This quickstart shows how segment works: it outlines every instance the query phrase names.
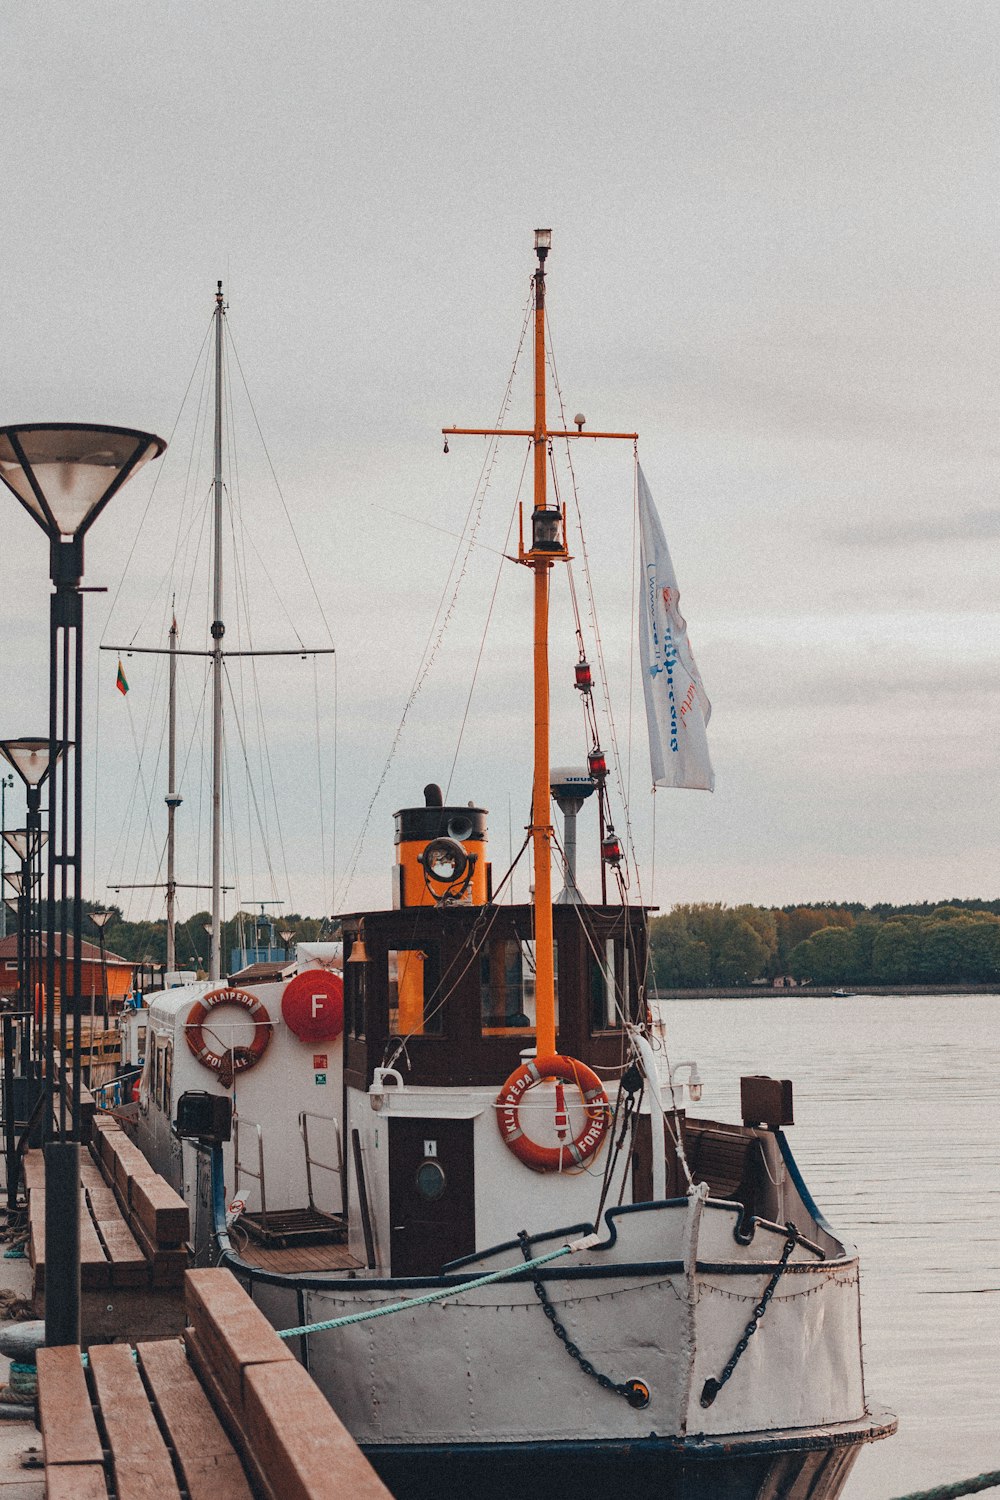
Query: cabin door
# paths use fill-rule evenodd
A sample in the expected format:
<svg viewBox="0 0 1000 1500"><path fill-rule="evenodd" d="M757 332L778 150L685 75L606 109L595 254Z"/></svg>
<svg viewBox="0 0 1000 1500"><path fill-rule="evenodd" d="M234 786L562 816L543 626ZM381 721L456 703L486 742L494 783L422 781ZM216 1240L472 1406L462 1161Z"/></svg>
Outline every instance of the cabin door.
<svg viewBox="0 0 1000 1500"><path fill-rule="evenodd" d="M389 1120L390 1175L391 1275L396 1276L435 1275L448 1261L473 1253L475 1246L473 1119L419 1119L395 1117Z"/></svg>

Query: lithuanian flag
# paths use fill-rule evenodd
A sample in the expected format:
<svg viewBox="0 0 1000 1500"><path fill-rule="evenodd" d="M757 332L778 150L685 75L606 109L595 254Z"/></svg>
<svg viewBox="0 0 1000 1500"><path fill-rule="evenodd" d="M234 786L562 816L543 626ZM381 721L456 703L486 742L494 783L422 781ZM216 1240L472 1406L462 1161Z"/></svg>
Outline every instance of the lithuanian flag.
<svg viewBox="0 0 1000 1500"><path fill-rule="evenodd" d="M129 691L129 685L125 676L121 661L119 658L117 673L116 686L123 696Z"/></svg>

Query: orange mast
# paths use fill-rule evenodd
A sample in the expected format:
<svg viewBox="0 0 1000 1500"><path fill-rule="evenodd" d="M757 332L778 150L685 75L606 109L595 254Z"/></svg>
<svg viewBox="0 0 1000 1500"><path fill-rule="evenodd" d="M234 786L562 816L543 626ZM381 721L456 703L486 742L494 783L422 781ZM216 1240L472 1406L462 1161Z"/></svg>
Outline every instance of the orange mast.
<svg viewBox="0 0 1000 1500"><path fill-rule="evenodd" d="M548 1057L556 1053L555 997L551 889L551 855L553 838L549 764L549 687L548 642L549 577L554 561L568 559L565 541L565 517L558 507L548 507L546 481L549 440L556 437L637 438L635 433L586 433L549 430L546 419L545 319L545 263L551 244L550 229L535 230L535 247L538 263L534 279L534 425L532 430L443 428L444 435L530 436L534 447L534 480L531 548L526 553L521 542L517 559L534 571L534 761L531 836L533 845L536 973L536 1045L538 1057Z"/></svg>

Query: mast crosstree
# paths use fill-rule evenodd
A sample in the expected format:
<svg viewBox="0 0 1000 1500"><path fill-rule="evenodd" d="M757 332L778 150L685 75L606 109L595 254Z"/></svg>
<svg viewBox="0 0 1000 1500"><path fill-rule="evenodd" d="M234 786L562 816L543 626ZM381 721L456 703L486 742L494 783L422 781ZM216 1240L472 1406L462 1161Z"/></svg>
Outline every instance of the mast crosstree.
<svg viewBox="0 0 1000 1500"><path fill-rule="evenodd" d="M575 431L548 428L546 412L545 308L545 264L551 245L551 229L535 230L535 248L538 264L534 276L534 425L531 429L443 427L445 438L461 435L531 438L533 445L533 502L531 547L525 551L522 534L516 559L534 572L534 755L531 836L533 850L536 957L536 1043L539 1058L556 1053L551 866L554 831L552 823L549 769L549 685L548 640L549 576L555 562L570 560L565 537L565 511L547 501L547 459L550 440L586 438L638 440L635 432L584 432L581 419Z"/></svg>

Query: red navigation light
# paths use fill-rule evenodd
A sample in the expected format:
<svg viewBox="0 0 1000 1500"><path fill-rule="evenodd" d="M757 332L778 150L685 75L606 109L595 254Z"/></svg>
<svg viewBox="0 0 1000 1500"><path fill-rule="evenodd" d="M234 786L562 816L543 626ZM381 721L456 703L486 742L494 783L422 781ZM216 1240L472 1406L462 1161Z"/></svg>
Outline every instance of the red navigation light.
<svg viewBox="0 0 1000 1500"><path fill-rule="evenodd" d="M587 694L591 691L593 684L591 669L589 664L584 658L575 664L575 688Z"/></svg>
<svg viewBox="0 0 1000 1500"><path fill-rule="evenodd" d="M598 781L604 779L608 773L608 767L604 751L597 747L588 753L588 767L591 777Z"/></svg>
<svg viewBox="0 0 1000 1500"><path fill-rule="evenodd" d="M601 855L604 862L611 865L619 865L622 859L622 850L620 842L616 834L611 829L601 843Z"/></svg>

